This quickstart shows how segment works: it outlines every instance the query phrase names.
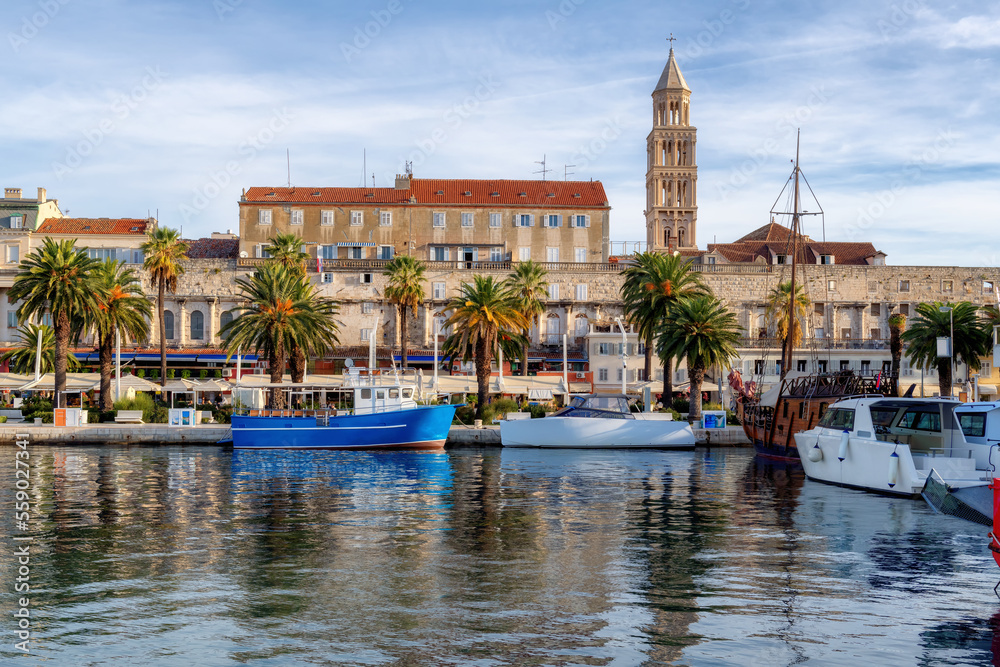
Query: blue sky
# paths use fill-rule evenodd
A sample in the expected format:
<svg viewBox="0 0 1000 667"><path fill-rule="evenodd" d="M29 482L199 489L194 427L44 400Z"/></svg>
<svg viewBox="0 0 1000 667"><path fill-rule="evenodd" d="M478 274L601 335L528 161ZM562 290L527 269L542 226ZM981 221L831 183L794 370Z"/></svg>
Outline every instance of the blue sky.
<svg viewBox="0 0 1000 667"><path fill-rule="evenodd" d="M645 141L652 119L650 94L667 58L669 33L692 94L692 121L698 128L698 244L732 240L763 223L790 170L797 126L802 128L802 166L825 211L827 240L871 240L895 265L1000 265L998 135L1000 4L995 2L898 0L893 2L724 0L696 2L564 0L465 3L424 0L283 3L260 0L7 0L0 9L3 96L0 100L0 184L32 193L41 186L75 217L143 217L149 211L190 238L237 227L240 189L286 183L286 148L291 154L291 183L302 186L361 186L363 154L367 153L367 181L386 186L409 159L418 178L534 178L544 154L555 179L572 163L571 178L603 180L612 205L612 241L645 240ZM810 218L805 232L820 239L823 230Z"/></svg>

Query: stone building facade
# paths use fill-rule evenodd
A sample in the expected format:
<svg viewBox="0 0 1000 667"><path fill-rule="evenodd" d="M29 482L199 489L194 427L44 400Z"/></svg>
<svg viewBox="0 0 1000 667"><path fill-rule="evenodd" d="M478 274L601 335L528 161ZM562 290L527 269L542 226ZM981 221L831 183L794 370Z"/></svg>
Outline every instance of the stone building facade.
<svg viewBox="0 0 1000 667"><path fill-rule="evenodd" d="M279 233L294 233L302 237L306 251L319 267L335 259L390 259L400 253L428 261L480 262L539 261L558 263L589 263L607 261L609 251L610 207L601 182L565 181L471 180L417 179L406 175L397 177L395 188L249 188L239 202L241 257L263 258L268 239Z"/></svg>

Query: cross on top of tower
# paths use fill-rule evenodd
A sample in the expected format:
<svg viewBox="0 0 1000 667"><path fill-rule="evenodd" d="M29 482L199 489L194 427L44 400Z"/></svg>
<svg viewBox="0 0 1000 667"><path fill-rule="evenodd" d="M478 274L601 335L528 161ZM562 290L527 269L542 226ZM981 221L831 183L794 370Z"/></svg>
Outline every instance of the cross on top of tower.
<svg viewBox="0 0 1000 667"><path fill-rule="evenodd" d="M670 33L670 37L666 40L669 42L670 42L670 47L672 51L673 42L678 40L675 40L677 39L673 37L672 33Z"/></svg>

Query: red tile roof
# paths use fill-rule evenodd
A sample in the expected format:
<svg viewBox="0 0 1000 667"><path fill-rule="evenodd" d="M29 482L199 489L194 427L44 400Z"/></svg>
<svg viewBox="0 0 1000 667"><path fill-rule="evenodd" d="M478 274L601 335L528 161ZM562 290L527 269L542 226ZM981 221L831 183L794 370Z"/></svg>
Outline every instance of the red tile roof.
<svg viewBox="0 0 1000 667"><path fill-rule="evenodd" d="M736 243L754 241L764 241L774 243L786 243L790 242L791 230L784 226L771 222L753 231L736 241ZM812 241L807 235L800 235L800 243Z"/></svg>
<svg viewBox="0 0 1000 667"><path fill-rule="evenodd" d="M824 243L803 239L803 248L804 256L800 254L800 261L804 260L807 263L816 263L820 255L833 255L835 264L858 265L867 265L869 257L874 257L878 252L870 242L828 242ZM784 241L776 242L754 241L738 241L733 243L709 244L708 251L720 254L730 262L748 263L761 258L767 263L771 263L771 254L784 255L791 250L790 244Z"/></svg>
<svg viewBox="0 0 1000 667"><path fill-rule="evenodd" d="M223 239L201 238L203 239L187 240L189 248L186 255L189 259L236 259L239 255L239 239Z"/></svg>
<svg viewBox="0 0 1000 667"><path fill-rule="evenodd" d="M145 235L150 221L146 219L75 218L51 218L42 223L37 232L41 234L65 234L69 235L88 234L116 234Z"/></svg>
<svg viewBox="0 0 1000 667"><path fill-rule="evenodd" d="M241 203L352 204L407 204L412 196L421 205L435 204L457 206L523 206L535 208L550 206L573 207L609 207L608 198L600 181L550 181L530 180L414 179L410 181L410 189L380 188L315 188L305 187L283 188L253 187L248 189Z"/></svg>

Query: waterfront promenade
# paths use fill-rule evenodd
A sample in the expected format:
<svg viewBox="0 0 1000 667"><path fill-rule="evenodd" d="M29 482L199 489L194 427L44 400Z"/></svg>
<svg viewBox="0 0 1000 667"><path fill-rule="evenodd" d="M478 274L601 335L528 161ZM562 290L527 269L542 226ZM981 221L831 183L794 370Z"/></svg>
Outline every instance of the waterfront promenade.
<svg viewBox="0 0 1000 667"><path fill-rule="evenodd" d="M19 434L27 434L32 442L40 444L153 444L212 445L230 439L230 428L228 424L203 424L185 427L171 427L165 424L117 424L113 423L91 424L74 427L55 426L48 424L21 423L17 424L0 424L0 443L13 446ZM446 446L473 445L500 445L499 425L479 428L454 424L450 430ZM740 426L710 431L694 429L696 440L699 445L721 445L734 446L749 445Z"/></svg>

